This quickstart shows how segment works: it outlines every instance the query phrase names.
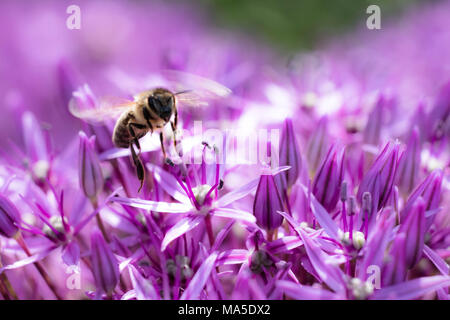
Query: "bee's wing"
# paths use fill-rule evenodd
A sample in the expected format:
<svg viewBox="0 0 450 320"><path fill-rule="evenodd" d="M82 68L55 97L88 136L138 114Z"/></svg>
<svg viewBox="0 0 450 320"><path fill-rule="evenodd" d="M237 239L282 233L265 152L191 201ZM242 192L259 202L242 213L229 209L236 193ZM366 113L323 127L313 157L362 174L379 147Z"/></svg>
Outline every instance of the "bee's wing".
<svg viewBox="0 0 450 320"><path fill-rule="evenodd" d="M170 83L175 93L177 101L184 105L195 107L207 106L211 100L214 100L224 98L231 94L231 90L215 81L196 75L179 71L171 70L166 70L162 72L164 76Z"/></svg>
<svg viewBox="0 0 450 320"><path fill-rule="evenodd" d="M99 123L103 122L107 120L116 119L125 111L134 106L135 102L129 100L113 98L102 98L98 104L93 108L87 108L82 106L76 98L72 98L69 102L69 110L72 115L76 117L92 123Z"/></svg>

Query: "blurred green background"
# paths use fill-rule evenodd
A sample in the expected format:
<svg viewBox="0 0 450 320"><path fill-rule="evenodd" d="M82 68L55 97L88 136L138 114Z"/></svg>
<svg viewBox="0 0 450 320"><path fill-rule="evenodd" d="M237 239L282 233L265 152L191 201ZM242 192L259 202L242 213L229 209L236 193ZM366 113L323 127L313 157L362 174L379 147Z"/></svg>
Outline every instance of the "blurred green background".
<svg viewBox="0 0 450 320"><path fill-rule="evenodd" d="M286 53L312 48L319 42L328 38L353 30L358 27L364 27L368 16L366 12L367 7L372 4L380 5L382 26L384 21L394 18L410 7L418 3L429 2L425 0L298 0L193 0L207 9L212 22L216 23L219 27L246 33L260 41L266 42L274 48Z"/></svg>

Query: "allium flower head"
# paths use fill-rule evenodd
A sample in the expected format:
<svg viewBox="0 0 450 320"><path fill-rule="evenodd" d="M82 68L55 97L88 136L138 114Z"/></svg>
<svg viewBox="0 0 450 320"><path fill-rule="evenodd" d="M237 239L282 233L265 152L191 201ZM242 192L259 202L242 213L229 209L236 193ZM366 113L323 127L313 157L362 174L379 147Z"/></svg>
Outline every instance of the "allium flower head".
<svg viewBox="0 0 450 320"><path fill-rule="evenodd" d="M235 33L218 33L201 19L202 13L190 3L77 1L82 13L82 29L65 30L66 16L59 3L52 0L41 3L13 1L0 2L0 38L2 42L0 84L3 114L0 130L0 299L218 300L235 299L281 300L296 299L449 299L450 196L450 79L447 70L450 63L450 3L427 4L376 32L365 30L323 45L320 50L299 53L290 59L288 73L279 67L282 56ZM164 126L147 131L131 102L139 93L159 87L175 92L177 112ZM121 113L136 121L130 128L136 125L140 175L145 177L141 190L130 148L115 147L112 137L115 124ZM95 114L98 121L88 121L81 114ZM171 79L170 73L183 75L182 79ZM219 87L225 94L214 94Z"/></svg>

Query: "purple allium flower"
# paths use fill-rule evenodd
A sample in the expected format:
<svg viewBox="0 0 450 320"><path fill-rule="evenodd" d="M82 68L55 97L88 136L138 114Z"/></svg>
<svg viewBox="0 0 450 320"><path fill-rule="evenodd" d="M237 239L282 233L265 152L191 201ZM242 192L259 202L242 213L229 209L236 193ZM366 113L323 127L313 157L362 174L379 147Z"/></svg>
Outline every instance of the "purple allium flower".
<svg viewBox="0 0 450 320"><path fill-rule="evenodd" d="M0 12L0 38L2 42L0 86L4 116L0 120L0 299L220 299L448 299L450 280L450 151L449 147L450 65L450 4L443 2L425 5L377 32L361 31L292 58L288 74L279 67L280 58L272 50L235 34L215 33L193 5L138 2L77 1L83 14L81 30L65 30L64 6L52 0L41 3L1 2ZM147 178L140 192L129 149L115 148L111 140L115 121L97 113L111 100L128 99L145 90L165 86L204 98L177 105L179 120L175 137L169 124L162 128L166 153L173 158L173 166L164 162L159 135L151 132L140 138L140 155ZM219 83L233 91L226 99L211 99L207 92L195 92L201 82L197 76L204 78L206 87ZM162 70L170 69L194 75L195 83L173 83ZM72 116L81 110L99 114L99 121L89 122ZM122 108L112 108L114 114L120 115Z"/></svg>

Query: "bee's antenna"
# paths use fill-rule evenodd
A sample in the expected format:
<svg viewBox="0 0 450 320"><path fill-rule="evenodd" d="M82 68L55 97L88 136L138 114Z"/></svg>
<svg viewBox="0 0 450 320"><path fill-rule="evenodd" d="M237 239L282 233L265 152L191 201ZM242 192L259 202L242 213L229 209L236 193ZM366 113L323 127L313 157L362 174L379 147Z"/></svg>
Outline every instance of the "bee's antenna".
<svg viewBox="0 0 450 320"><path fill-rule="evenodd" d="M182 90L184 91L180 91L176 93L173 94L176 95L187 93L193 91L191 90Z"/></svg>

